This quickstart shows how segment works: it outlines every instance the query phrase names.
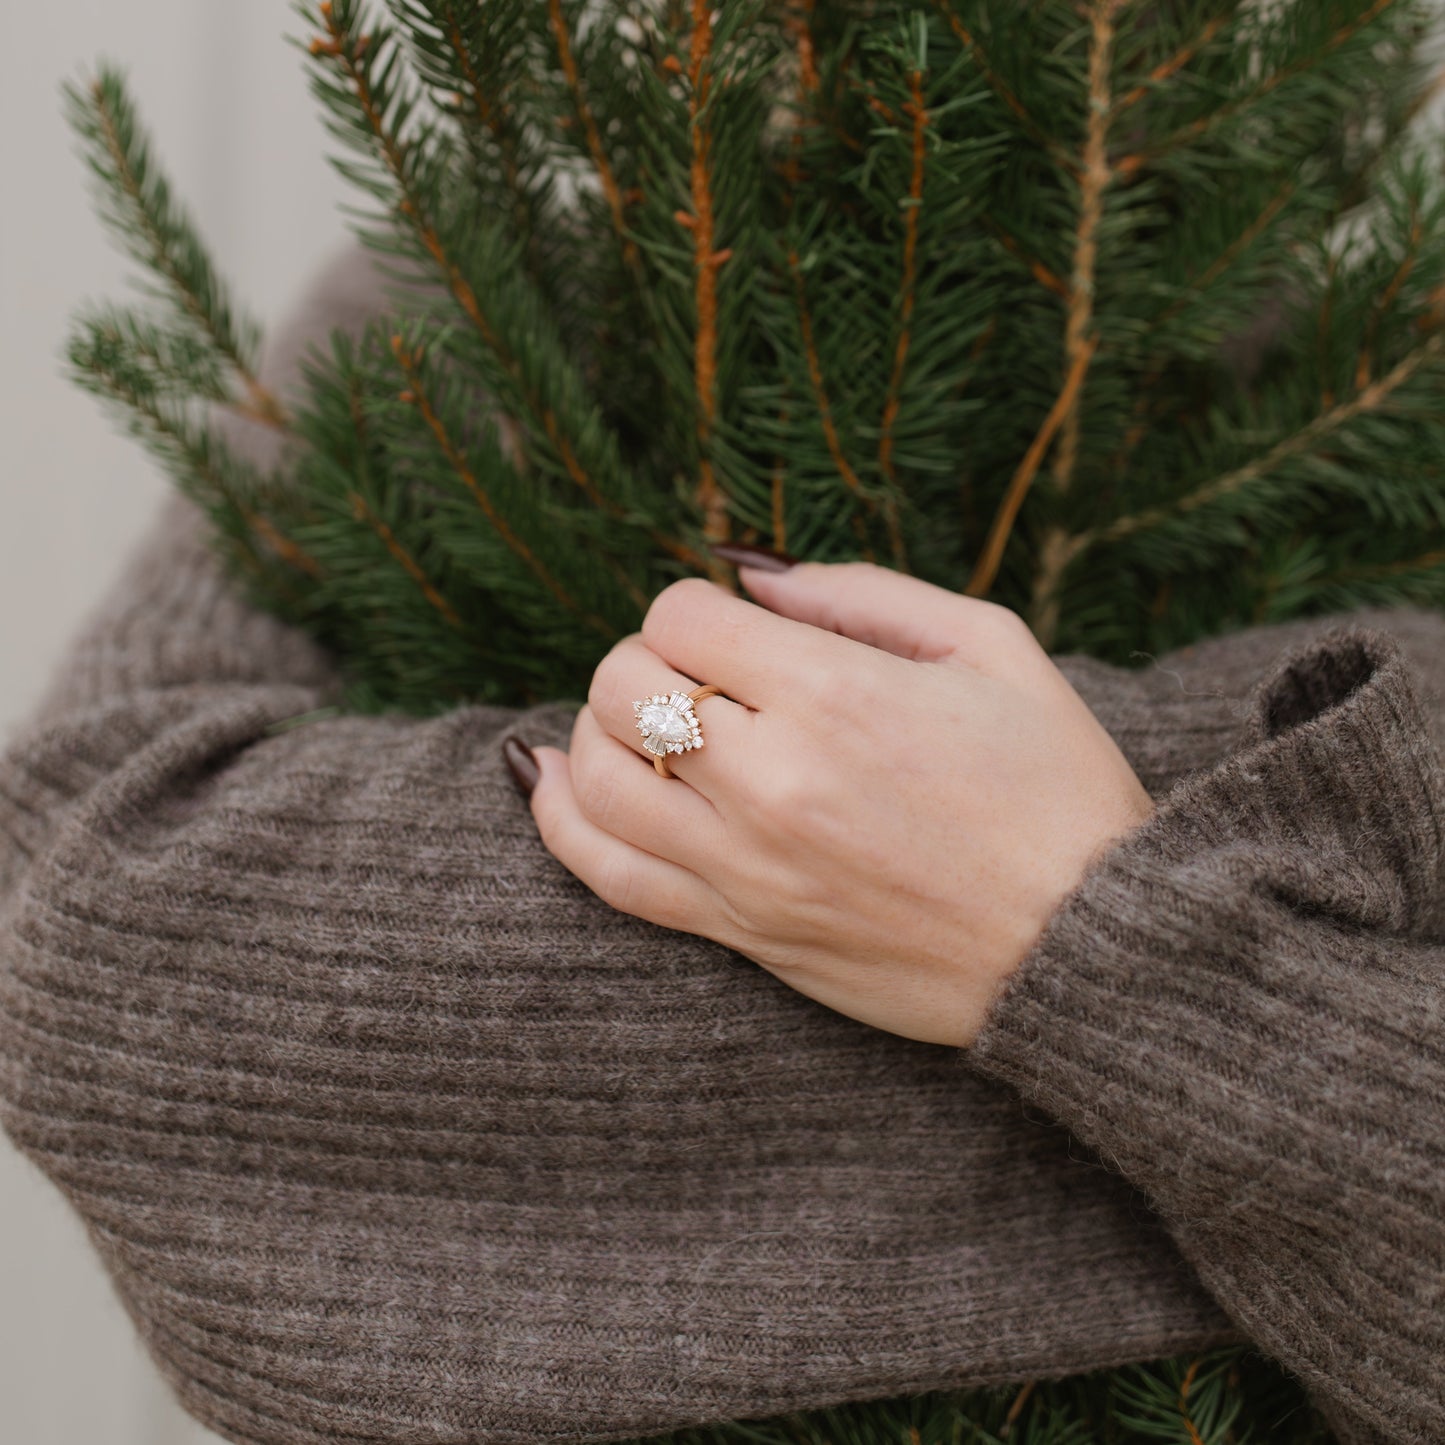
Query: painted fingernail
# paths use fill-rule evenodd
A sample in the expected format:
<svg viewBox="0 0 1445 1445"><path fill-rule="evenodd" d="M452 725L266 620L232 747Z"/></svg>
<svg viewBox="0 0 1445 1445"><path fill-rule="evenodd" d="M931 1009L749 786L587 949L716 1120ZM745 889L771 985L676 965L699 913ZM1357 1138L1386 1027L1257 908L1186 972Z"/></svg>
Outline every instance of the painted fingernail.
<svg viewBox="0 0 1445 1445"><path fill-rule="evenodd" d="M524 799L530 798L540 778L540 769L532 750L520 737L509 735L503 740L502 754L518 791Z"/></svg>
<svg viewBox="0 0 1445 1445"><path fill-rule="evenodd" d="M734 565L750 567L760 571L775 573L786 572L800 560L785 553L749 544L737 543L717 543L710 546L712 553L724 561Z"/></svg>

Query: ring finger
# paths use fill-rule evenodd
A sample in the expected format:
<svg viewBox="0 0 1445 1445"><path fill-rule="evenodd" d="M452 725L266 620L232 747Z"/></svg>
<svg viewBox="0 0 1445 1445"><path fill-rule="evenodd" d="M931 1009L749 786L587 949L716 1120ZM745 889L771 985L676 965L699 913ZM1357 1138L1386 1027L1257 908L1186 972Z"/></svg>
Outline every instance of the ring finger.
<svg viewBox="0 0 1445 1445"><path fill-rule="evenodd" d="M569 767L578 809L591 824L637 848L706 877L715 873L726 847L724 822L709 800L694 789L660 777L636 757L633 750L605 731L589 704L575 718L569 749Z"/></svg>
<svg viewBox="0 0 1445 1445"><path fill-rule="evenodd" d="M596 668L589 693L589 706L601 726L616 739L652 761L637 723L636 702L661 694L690 693L699 683L665 664L637 635L632 635L616 645ZM746 775L746 761L755 745L756 713L724 696L714 695L700 701L695 709L705 746L666 754L667 768L713 802L728 795L730 779Z"/></svg>

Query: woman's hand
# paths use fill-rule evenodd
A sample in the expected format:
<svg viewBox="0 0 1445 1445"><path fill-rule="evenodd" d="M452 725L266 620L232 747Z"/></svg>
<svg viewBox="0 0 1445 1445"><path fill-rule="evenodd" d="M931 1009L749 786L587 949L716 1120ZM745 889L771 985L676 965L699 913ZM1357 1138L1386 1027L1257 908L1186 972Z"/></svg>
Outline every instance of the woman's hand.
<svg viewBox="0 0 1445 1445"><path fill-rule="evenodd" d="M761 607L697 578L669 586L654 602L639 634L620 642L598 667L566 752L538 747L531 808L548 850L605 901L626 913L727 944L815 1000L861 1021L920 1041L970 1044L1001 981L1020 963L1093 857L1150 814L1151 800L1115 744L1015 614L876 566L801 564L775 573L744 567L742 579ZM696 704L706 746L667 758L674 780L657 775L635 724L634 699L714 683L725 693Z"/></svg>

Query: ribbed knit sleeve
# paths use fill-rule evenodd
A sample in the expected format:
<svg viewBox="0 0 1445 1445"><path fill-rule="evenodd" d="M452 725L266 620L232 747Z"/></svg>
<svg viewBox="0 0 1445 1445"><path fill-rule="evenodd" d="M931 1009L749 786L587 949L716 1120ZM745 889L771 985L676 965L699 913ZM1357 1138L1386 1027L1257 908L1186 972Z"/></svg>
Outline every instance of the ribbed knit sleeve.
<svg viewBox="0 0 1445 1445"><path fill-rule="evenodd" d="M1206 1286L1247 1335L1305 1381L1344 1439L1436 1445L1445 1438L1445 856L1445 785L1412 670L1394 638L1372 628L1338 627L1293 649L1254 690L1238 745L1221 760L1182 779L1163 798L1154 816L1097 860L997 998L967 1062L1016 1088L1146 1194Z"/></svg>

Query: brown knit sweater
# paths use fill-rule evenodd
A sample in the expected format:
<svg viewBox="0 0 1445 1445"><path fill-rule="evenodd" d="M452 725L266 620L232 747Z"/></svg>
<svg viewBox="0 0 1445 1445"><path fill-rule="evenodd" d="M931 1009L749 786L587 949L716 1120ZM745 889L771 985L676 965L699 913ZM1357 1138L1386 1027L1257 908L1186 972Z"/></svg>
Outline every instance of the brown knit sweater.
<svg viewBox="0 0 1445 1445"><path fill-rule="evenodd" d="M894 1037L823 1009L726 949L610 912L547 855L499 757L505 731L563 745L573 709L464 707L438 719L332 716L267 731L336 698L335 665L306 638L242 604L212 558L198 511L175 498L59 667L49 694L0 760L0 1115L80 1213L155 1359L194 1414L236 1442L515 1442L596 1440L976 1382L1059 1374L1247 1338L1297 1372L1349 1441L1445 1442L1445 786L1436 749L1445 727L1445 618L1409 610L1256 630L1123 672L1077 657L1060 661L1162 804L1065 899L968 1054ZM353 256L324 278L268 356L267 379L288 390L301 344L377 302Z"/></svg>

